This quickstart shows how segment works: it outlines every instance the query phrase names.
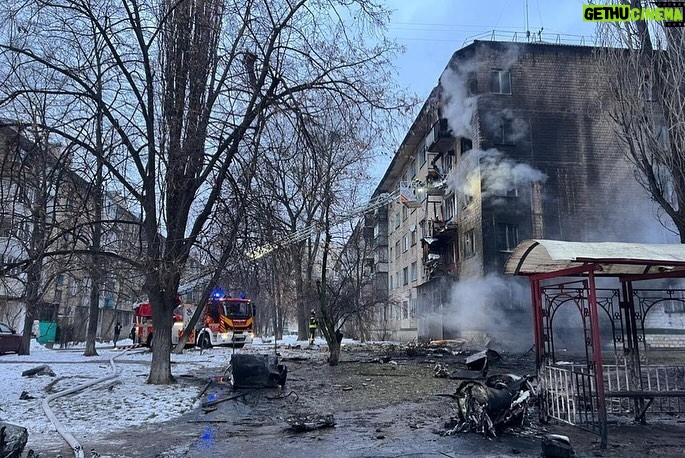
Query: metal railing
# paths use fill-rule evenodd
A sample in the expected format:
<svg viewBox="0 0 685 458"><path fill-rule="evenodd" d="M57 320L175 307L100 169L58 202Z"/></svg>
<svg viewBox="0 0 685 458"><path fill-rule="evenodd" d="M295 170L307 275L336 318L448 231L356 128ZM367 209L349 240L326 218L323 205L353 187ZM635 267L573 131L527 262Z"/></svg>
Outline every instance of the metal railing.
<svg viewBox="0 0 685 458"><path fill-rule="evenodd" d="M682 395L685 390L685 366L643 365L639 374L641 386L632 386L630 368L627 361L624 357L622 362L603 365L604 383L607 396L606 412L618 415L636 415L636 405L635 398L628 397L613 397L611 393L645 393L645 398L653 398L647 411L654 413L673 414L685 413L685 399ZM590 373L585 365L569 364L567 365L551 365L543 367L542 396L544 401L542 405L546 415L559 421L574 425L593 432L598 432L599 424L597 395L594 383L594 375Z"/></svg>
<svg viewBox="0 0 685 458"><path fill-rule="evenodd" d="M527 43L554 44L561 45L594 46L598 43L595 36L578 35L557 33L546 33L541 30L535 32L522 30L495 30L493 29L470 36L465 39L462 46L466 46L477 40L502 41L506 42Z"/></svg>
<svg viewBox="0 0 685 458"><path fill-rule="evenodd" d="M546 366L543 373L545 378L543 382L544 390L543 396L544 402L543 407L546 411L546 415L559 421L580 427L596 434L600 431L597 396L593 381L593 375L588 372L585 367L569 365L564 367L556 366Z"/></svg>

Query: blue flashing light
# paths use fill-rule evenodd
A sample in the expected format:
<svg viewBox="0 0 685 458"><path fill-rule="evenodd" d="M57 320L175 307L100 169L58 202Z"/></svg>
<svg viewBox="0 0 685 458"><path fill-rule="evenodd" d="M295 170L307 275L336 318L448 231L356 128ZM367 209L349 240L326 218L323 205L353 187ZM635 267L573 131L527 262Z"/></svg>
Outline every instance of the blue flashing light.
<svg viewBox="0 0 685 458"><path fill-rule="evenodd" d="M212 293L212 297L215 298L220 298L224 296L224 295L223 291L219 288L218 288Z"/></svg>
<svg viewBox="0 0 685 458"><path fill-rule="evenodd" d="M240 299L245 299L246 297L242 292L239 296Z"/></svg>

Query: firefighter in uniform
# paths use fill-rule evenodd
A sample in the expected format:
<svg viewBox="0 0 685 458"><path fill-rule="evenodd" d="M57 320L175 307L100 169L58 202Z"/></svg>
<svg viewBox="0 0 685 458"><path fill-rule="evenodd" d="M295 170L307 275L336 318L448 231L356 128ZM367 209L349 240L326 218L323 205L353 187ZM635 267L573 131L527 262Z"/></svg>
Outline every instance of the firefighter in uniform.
<svg viewBox="0 0 685 458"><path fill-rule="evenodd" d="M316 312L312 309L311 314L309 320L309 345L313 345L316 332L318 325L317 319L316 316Z"/></svg>

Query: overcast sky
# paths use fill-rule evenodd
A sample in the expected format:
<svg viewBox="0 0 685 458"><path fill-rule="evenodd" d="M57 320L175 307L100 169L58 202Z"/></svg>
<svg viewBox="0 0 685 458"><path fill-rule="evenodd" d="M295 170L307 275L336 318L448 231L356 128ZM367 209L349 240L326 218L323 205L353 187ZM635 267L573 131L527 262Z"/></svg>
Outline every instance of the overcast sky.
<svg viewBox="0 0 685 458"><path fill-rule="evenodd" d="M388 32L389 36L405 47L407 51L396 60L398 82L424 101L436 84L449 59L454 52L477 39L490 39L493 30L497 31L496 38L503 41L513 41L515 31L519 41L525 41L526 21L526 4L528 29L532 34L542 30L542 40L555 42L558 36L563 42L579 44L583 37L587 44L593 44L594 25L582 21L582 0L566 0L560 1L536 0L480 0L475 2L467 0L386 0L386 5L394 11ZM378 180L382 177L391 158L388 154L378 161L377 170Z"/></svg>

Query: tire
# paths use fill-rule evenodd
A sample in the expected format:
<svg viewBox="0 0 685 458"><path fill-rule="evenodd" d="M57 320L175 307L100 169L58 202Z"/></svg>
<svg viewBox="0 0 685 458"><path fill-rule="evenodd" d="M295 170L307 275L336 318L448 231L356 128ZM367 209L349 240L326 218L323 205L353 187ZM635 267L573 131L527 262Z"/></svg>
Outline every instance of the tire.
<svg viewBox="0 0 685 458"><path fill-rule="evenodd" d="M212 347L210 339L209 339L205 333L204 333L199 337L198 346L202 349L208 349Z"/></svg>

